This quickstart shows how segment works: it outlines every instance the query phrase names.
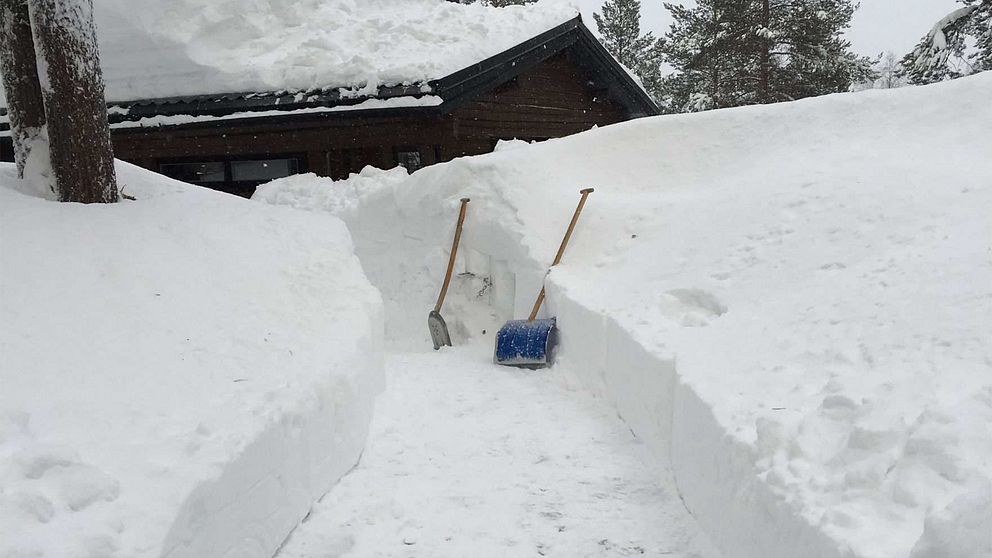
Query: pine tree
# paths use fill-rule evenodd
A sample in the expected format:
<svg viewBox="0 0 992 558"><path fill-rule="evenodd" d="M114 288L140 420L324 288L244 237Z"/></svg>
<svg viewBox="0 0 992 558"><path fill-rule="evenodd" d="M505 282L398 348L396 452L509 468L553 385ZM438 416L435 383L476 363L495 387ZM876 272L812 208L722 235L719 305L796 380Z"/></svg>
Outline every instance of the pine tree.
<svg viewBox="0 0 992 558"><path fill-rule="evenodd" d="M645 88L656 100L660 100L662 78L661 73L662 41L649 32L641 36L640 27L640 14L641 4L639 0L608 0L602 7L602 14L597 13L593 16L605 47L618 61L632 71L640 78Z"/></svg>
<svg viewBox="0 0 992 558"><path fill-rule="evenodd" d="M992 69L992 0L959 0L964 6L952 12L937 22L928 34L922 38L913 51L902 59L902 75L915 85L934 83Z"/></svg>
<svg viewBox="0 0 992 558"><path fill-rule="evenodd" d="M666 107L673 112L691 112L747 104L747 100L741 97L744 91L739 82L750 61L739 46L739 37L741 25L737 24L743 18L740 2L713 0L698 0L694 9L668 3L663 4L672 14L674 21L665 38L663 50L665 61L677 70L663 80L662 91Z"/></svg>
<svg viewBox="0 0 992 558"><path fill-rule="evenodd" d="M762 0L772 3L772 21L780 27L775 32L771 44L772 56L776 59L772 71L777 73L776 90L770 90L764 102L793 99L849 91L852 84L874 77L873 60L852 53L850 42L843 38L843 33L849 26L857 7L851 0Z"/></svg>
<svg viewBox="0 0 992 558"><path fill-rule="evenodd" d="M665 60L676 69L675 74L666 79L664 88L676 110L697 110L784 101L849 90L852 84L865 81L873 75L872 60L855 55L842 34L849 25L856 7L850 0L700 0L693 9L665 3L675 20L666 36Z"/></svg>

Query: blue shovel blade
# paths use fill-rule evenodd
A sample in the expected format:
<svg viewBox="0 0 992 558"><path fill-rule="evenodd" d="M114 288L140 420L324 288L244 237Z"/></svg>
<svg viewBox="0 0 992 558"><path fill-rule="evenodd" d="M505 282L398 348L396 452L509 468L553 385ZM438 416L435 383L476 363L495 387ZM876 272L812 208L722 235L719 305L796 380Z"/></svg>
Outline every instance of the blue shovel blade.
<svg viewBox="0 0 992 558"><path fill-rule="evenodd" d="M494 362L502 365L537 367L549 365L551 361L551 353L557 341L556 318L529 320L510 320L497 332Z"/></svg>

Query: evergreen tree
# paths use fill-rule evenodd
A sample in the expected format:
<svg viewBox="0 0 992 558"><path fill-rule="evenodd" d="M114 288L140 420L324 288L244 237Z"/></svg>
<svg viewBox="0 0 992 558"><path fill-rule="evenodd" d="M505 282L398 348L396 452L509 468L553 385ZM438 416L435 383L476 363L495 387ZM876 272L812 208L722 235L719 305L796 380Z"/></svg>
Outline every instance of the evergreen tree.
<svg viewBox="0 0 992 558"><path fill-rule="evenodd" d="M872 60L855 55L842 35L849 25L857 6L849 0L700 0L693 9L665 3L675 20L666 36L665 58L677 71L665 80L664 89L675 110L686 111L784 101L849 90L854 83L866 81L873 76Z"/></svg>
<svg viewBox="0 0 992 558"><path fill-rule="evenodd" d="M937 22L931 30L902 61L902 74L911 84L920 85L938 82L992 69L992 0L959 0L964 6L952 12Z"/></svg>
<svg viewBox="0 0 992 558"><path fill-rule="evenodd" d="M641 2L637 0L608 0L602 7L602 14L597 13L593 16L605 47L619 62L635 73L641 80L645 88L656 100L660 100L662 78L661 73L662 41L649 32L641 36L640 27L640 15Z"/></svg>
<svg viewBox="0 0 992 558"><path fill-rule="evenodd" d="M739 45L739 38L732 36L735 32L739 34L742 26L734 23L742 20L741 3L724 0L699 0L693 9L675 4L665 3L665 7L672 13L674 22L666 36L663 49L666 62L675 68L675 72L664 79L662 85L662 95L667 109L676 112L690 112L746 104L746 100L741 97L743 90L739 82L742 71L750 62Z"/></svg>

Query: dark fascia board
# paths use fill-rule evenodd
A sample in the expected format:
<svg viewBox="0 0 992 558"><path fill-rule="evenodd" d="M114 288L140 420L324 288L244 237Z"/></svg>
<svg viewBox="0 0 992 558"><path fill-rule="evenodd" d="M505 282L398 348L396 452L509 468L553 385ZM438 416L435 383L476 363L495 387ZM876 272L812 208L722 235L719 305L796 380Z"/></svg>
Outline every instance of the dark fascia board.
<svg viewBox="0 0 992 558"><path fill-rule="evenodd" d="M358 120L360 125L365 125L361 121L388 119L430 118L440 116L440 106L413 106L393 109L384 108L344 111L301 113L288 112L284 115L247 116L242 118L230 118L188 123L153 126L118 127L112 129L113 134L118 135L138 134L152 132L158 130L180 128L184 130L220 128L241 128L254 125L263 126L267 130L278 128L299 128L301 124L307 127L319 126L322 121Z"/></svg>
<svg viewBox="0 0 992 558"><path fill-rule="evenodd" d="M503 52L440 79L421 84L380 87L374 97L341 96L341 88L328 88L305 92L282 91L265 93L254 92L150 99L121 103L109 103L111 124L157 116L187 115L202 116L227 116L241 112L285 110L288 114L265 116L265 123L288 124L332 118L360 118L430 116L446 114L478 95L509 81L529 69L570 48L575 52L574 60L593 77L592 87L604 90L634 118L660 114L658 107L631 75L622 67L583 23L579 16ZM436 106L420 106L390 109L374 109L302 114L293 114L289 112L298 109L355 105L371 98L382 99L429 95L439 95L444 102ZM204 128L247 125L260 122L260 117L245 117L206 122L171 125L162 127ZM136 133L157 127L115 128L115 133ZM127 109L126 115L114 110Z"/></svg>
<svg viewBox="0 0 992 558"><path fill-rule="evenodd" d="M579 16L506 51L434 82L430 84L434 91L444 99L442 110L448 112L463 102L512 79L527 70L569 48L577 50L575 60L593 76L595 86L608 90L611 97L624 107L632 118L661 114L658 106L635 80L615 59L583 23Z"/></svg>
<svg viewBox="0 0 992 558"><path fill-rule="evenodd" d="M289 111L308 108L330 107L356 105L371 98L386 99L398 97L421 96L429 93L421 85L402 85L389 87L380 87L374 97L365 97L342 95L340 89L331 88L302 92L281 91L260 93L254 92L150 99L128 102L109 103L111 123L126 121L136 121L146 117L159 116L191 115L198 116L225 116L240 112L279 110ZM126 109L126 114L117 113L112 109Z"/></svg>
<svg viewBox="0 0 992 558"><path fill-rule="evenodd" d="M582 65L589 64L588 68L609 91L611 96L627 108L632 118L657 115L661 114L660 108L636 80L606 49L604 45L585 26L580 24L576 31L580 36L576 43L577 61Z"/></svg>
<svg viewBox="0 0 992 558"><path fill-rule="evenodd" d="M444 101L446 112L481 93L511 80L527 70L541 63L575 44L577 38L576 29L582 25L580 18L575 18L505 51L433 82L430 85Z"/></svg>

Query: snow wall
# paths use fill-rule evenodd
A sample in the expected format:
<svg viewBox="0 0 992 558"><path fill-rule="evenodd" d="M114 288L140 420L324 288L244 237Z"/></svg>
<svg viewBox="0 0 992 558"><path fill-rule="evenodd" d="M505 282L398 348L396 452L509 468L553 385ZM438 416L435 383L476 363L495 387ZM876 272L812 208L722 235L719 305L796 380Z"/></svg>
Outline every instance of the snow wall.
<svg viewBox="0 0 992 558"><path fill-rule="evenodd" d="M357 462L366 441L375 396L383 387L381 297L364 276L343 223L331 217L270 207L180 183L118 162L118 178L124 192L138 199L111 205L58 204L42 199L14 177L13 164L0 167L0 494L0 556L65 557L269 558L322 495Z"/></svg>
<svg viewBox="0 0 992 558"><path fill-rule="evenodd" d="M542 144L502 143L496 153L430 167L408 177L403 170L367 170L342 183L301 175L262 186L255 199L338 214L347 222L367 275L385 296L387 338L397 345L427 346L426 318L442 276L460 197L472 197L452 296L443 313L458 340L487 336L505 319L526 315L583 187L596 187L562 264L549 275L548 315L557 315L562 333L561 368L576 372L590 389L613 403L635 433L652 447L662 470L671 468L687 507L728 556L741 557L955 557L989 556L992 461L992 265L989 260L992 153L992 73L932 87L838 95L787 104L638 120Z"/></svg>

